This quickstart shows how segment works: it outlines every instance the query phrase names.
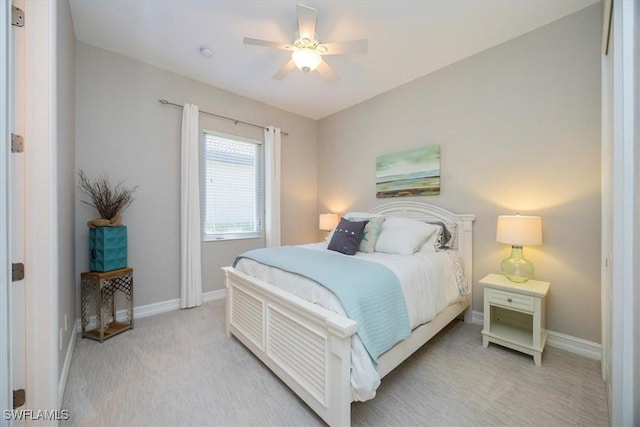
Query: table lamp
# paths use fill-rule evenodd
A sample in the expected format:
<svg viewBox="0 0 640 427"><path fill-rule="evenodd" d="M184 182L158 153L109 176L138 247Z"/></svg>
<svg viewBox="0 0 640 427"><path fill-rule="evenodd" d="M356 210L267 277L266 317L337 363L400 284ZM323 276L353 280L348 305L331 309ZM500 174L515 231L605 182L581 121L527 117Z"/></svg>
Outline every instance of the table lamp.
<svg viewBox="0 0 640 427"><path fill-rule="evenodd" d="M502 273L512 282L523 283L529 280L534 275L534 265L523 257L523 246L528 245L538 245L542 244L541 216L508 215L498 215L496 238L497 242L504 243L513 245L510 257L502 261L501 266Z"/></svg>
<svg viewBox="0 0 640 427"><path fill-rule="evenodd" d="M334 213L319 214L319 229L322 231L330 231L334 229L337 225L339 221L338 215Z"/></svg>

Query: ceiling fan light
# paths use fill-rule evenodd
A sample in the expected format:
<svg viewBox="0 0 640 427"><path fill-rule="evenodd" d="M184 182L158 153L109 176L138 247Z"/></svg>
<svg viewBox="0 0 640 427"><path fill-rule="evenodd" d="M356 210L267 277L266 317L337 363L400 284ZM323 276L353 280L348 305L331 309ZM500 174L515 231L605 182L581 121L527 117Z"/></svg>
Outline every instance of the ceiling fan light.
<svg viewBox="0 0 640 427"><path fill-rule="evenodd" d="M322 60L321 56L312 49L304 48L303 49L299 49L293 52L292 58L298 68L304 72L307 73L316 69Z"/></svg>

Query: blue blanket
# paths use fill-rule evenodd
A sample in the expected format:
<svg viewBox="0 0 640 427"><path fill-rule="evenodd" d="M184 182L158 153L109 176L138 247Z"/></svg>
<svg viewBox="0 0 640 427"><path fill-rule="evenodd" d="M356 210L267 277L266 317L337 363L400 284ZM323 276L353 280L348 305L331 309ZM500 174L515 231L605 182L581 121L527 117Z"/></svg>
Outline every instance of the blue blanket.
<svg viewBox="0 0 640 427"><path fill-rule="evenodd" d="M273 267L309 278L331 290L340 300L348 317L358 323L358 334L374 363L377 363L378 357L398 342L410 336L410 328L405 299L397 276L388 268L380 264L329 251L322 251L290 246L251 250L239 256L234 263L234 268L240 258L245 257Z"/></svg>

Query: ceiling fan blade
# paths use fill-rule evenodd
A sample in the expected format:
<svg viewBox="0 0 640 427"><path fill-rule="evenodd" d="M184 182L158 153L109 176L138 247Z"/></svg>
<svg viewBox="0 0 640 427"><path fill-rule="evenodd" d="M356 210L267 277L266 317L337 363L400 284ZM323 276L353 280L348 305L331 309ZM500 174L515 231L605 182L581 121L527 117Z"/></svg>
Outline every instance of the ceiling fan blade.
<svg viewBox="0 0 640 427"><path fill-rule="evenodd" d="M245 37L243 40L243 44L255 45L259 46L272 48L284 50L293 50L293 46L281 43L269 41L264 40Z"/></svg>
<svg viewBox="0 0 640 427"><path fill-rule="evenodd" d="M297 5L297 10L299 33L299 38L307 38L311 40L315 40L315 32L317 17L317 10L300 4Z"/></svg>
<svg viewBox="0 0 640 427"><path fill-rule="evenodd" d="M323 47L327 51L322 55L330 55L353 54L366 54L368 51L368 39L361 39L359 40L355 40L342 42L328 43L322 44L318 47L320 51Z"/></svg>
<svg viewBox="0 0 640 427"><path fill-rule="evenodd" d="M296 67L295 63L292 58L277 72L273 75L272 79L279 80L281 80L288 74Z"/></svg>
<svg viewBox="0 0 640 427"><path fill-rule="evenodd" d="M335 83L339 79L339 75L323 60L316 69L322 78L329 83Z"/></svg>

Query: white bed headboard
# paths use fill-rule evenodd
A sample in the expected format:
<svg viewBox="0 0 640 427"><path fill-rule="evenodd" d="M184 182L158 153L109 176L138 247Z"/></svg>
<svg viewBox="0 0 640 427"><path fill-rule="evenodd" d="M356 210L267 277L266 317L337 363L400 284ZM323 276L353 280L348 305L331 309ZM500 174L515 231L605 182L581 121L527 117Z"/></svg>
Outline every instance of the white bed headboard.
<svg viewBox="0 0 640 427"><path fill-rule="evenodd" d="M401 217L416 219L422 221L440 221L444 223L452 234L451 248L459 252L463 266L464 274L468 284L471 285L472 281L472 238L473 222L476 216L472 214L456 214L437 206L425 202L409 201L395 201L380 205L370 210L370 212L386 216Z"/></svg>

